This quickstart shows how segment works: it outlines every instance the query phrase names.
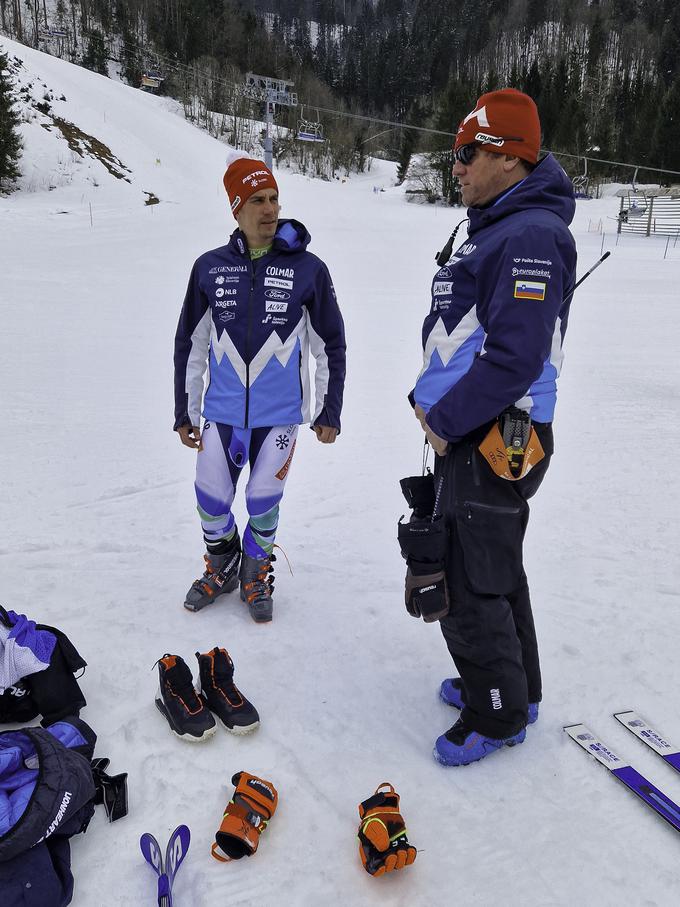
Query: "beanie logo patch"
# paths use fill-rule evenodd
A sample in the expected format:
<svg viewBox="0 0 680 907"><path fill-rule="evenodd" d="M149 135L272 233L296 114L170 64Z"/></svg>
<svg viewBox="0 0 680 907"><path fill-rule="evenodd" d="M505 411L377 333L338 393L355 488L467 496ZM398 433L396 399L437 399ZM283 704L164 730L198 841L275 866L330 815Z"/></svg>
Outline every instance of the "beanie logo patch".
<svg viewBox="0 0 680 907"><path fill-rule="evenodd" d="M463 121L463 126L467 124L471 119L476 118L480 127L489 128L490 124L487 115L486 104L477 110L475 110L468 114Z"/></svg>
<svg viewBox="0 0 680 907"><path fill-rule="evenodd" d="M493 145L497 147L503 146L506 140L505 138L491 135L479 132L475 136L475 141L480 143Z"/></svg>
<svg viewBox="0 0 680 907"><path fill-rule="evenodd" d="M242 179L242 183L244 184L259 177L264 177L266 178L270 176L269 171L265 170L259 170L248 174L247 176Z"/></svg>
<svg viewBox="0 0 680 907"><path fill-rule="evenodd" d="M236 210L236 209L241 203L241 197L237 195L231 204L231 208L232 212Z"/></svg>

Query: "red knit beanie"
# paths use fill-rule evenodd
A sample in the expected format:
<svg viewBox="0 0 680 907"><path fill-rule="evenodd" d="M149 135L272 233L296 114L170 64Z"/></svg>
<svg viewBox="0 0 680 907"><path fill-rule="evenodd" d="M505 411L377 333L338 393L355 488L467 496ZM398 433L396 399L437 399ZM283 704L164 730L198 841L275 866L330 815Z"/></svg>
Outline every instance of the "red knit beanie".
<svg viewBox="0 0 680 907"><path fill-rule="evenodd" d="M278 185L273 175L264 162L244 157L238 157L229 164L223 178L223 183L230 200L232 212L236 218L242 206L252 194L262 189L271 188L278 192Z"/></svg>
<svg viewBox="0 0 680 907"><path fill-rule="evenodd" d="M482 95L477 101L475 108L460 124L454 146L454 151L466 144L479 143L488 151L516 156L532 164L537 163L540 146L541 126L536 104L529 96L515 89L506 88Z"/></svg>

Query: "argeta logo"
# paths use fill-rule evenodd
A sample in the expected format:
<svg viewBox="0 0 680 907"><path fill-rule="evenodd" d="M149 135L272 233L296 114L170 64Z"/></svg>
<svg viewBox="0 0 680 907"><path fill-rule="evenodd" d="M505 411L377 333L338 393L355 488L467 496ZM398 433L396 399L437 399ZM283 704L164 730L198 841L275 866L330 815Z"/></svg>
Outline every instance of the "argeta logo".
<svg viewBox="0 0 680 907"><path fill-rule="evenodd" d="M233 211L239 206L241 202L241 197L237 195L231 205L231 210Z"/></svg>

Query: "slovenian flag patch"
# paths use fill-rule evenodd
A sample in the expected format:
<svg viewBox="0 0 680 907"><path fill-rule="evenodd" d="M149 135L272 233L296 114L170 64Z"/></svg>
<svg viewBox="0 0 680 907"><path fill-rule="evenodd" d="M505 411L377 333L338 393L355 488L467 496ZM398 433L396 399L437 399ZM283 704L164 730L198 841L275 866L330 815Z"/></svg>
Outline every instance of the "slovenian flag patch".
<svg viewBox="0 0 680 907"><path fill-rule="evenodd" d="M514 287L514 297L520 299L529 299L541 301L545 299L546 287L546 283L526 280L516 280Z"/></svg>

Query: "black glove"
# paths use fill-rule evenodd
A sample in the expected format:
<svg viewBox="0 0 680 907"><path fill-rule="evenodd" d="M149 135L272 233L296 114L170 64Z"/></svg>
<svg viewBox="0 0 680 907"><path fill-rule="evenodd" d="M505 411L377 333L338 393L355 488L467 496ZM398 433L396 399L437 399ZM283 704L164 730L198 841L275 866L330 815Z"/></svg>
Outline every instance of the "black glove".
<svg viewBox="0 0 680 907"><path fill-rule="evenodd" d="M448 535L443 515L432 519L412 519L406 523L398 521L398 538L402 555L407 560L407 570L405 586L405 602L408 613L417 618L422 616L425 622L433 622L448 614L450 604L445 574L445 563Z"/></svg>

